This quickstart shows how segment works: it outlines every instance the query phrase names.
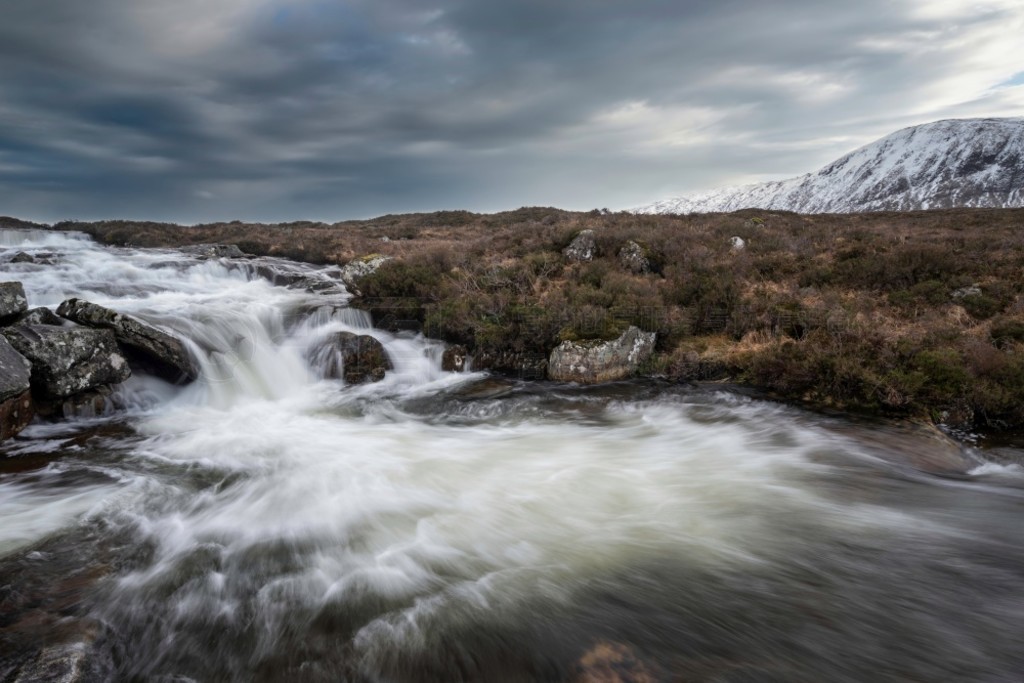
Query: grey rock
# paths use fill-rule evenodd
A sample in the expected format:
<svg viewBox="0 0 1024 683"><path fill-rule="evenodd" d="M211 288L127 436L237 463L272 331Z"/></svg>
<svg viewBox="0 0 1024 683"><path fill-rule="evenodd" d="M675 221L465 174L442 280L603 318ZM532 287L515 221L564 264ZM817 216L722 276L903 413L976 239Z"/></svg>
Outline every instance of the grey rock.
<svg viewBox="0 0 1024 683"><path fill-rule="evenodd" d="M358 281L362 278L375 272L382 265L393 258L379 254L372 254L352 260L341 269L340 278L344 283L351 293L358 295Z"/></svg>
<svg viewBox="0 0 1024 683"><path fill-rule="evenodd" d="M48 308L43 307L39 307L28 310L16 319L15 325L40 325L63 326L66 321Z"/></svg>
<svg viewBox="0 0 1024 683"><path fill-rule="evenodd" d="M387 370L394 369L381 343L370 335L358 335L348 332L338 332L330 335L312 349L309 355L311 362L324 378L333 379L342 379L349 384L381 381Z"/></svg>
<svg viewBox="0 0 1024 683"><path fill-rule="evenodd" d="M87 327L112 330L118 342L124 346L133 360L154 373L172 382L182 382L193 381L198 377L199 371L182 341L134 318L80 299L70 299L61 303L57 310L57 315Z"/></svg>
<svg viewBox="0 0 1024 683"><path fill-rule="evenodd" d="M637 274L649 273L651 270L651 262L648 256L647 250L638 243L634 241L630 240L619 250L619 259L622 267L632 273Z"/></svg>
<svg viewBox="0 0 1024 683"><path fill-rule="evenodd" d="M0 337L0 441L15 435L23 429L33 417L34 409L30 393L31 367L27 359L15 350L5 338Z"/></svg>
<svg viewBox="0 0 1024 683"><path fill-rule="evenodd" d="M746 241L738 236L734 236L730 238L731 249L735 251L740 251L746 248Z"/></svg>
<svg viewBox="0 0 1024 683"><path fill-rule="evenodd" d="M200 244L180 248L182 252L196 255L202 258L244 258L245 254L236 245L230 244Z"/></svg>
<svg viewBox="0 0 1024 683"><path fill-rule="evenodd" d="M26 311L28 307L27 300L23 286L20 282L0 282L0 322L8 322L18 315Z"/></svg>
<svg viewBox="0 0 1024 683"><path fill-rule="evenodd" d="M22 394L30 388L31 365L27 359L21 354L4 338L0 336L0 401L4 401Z"/></svg>
<svg viewBox="0 0 1024 683"><path fill-rule="evenodd" d="M635 375L641 364L650 358L654 349L656 334L652 332L644 332L632 325L617 340L603 341L563 342L551 352L548 368L548 378L559 381L569 381L587 384L619 380Z"/></svg>
<svg viewBox="0 0 1024 683"><path fill-rule="evenodd" d="M20 251L13 256L10 260L10 263L35 263L36 261L34 257L26 252Z"/></svg>
<svg viewBox="0 0 1024 683"><path fill-rule="evenodd" d="M578 233L572 241L562 252L566 259L573 262L590 262L598 253L594 230L587 229Z"/></svg>
<svg viewBox="0 0 1024 683"><path fill-rule="evenodd" d="M978 284L972 284L972 285L960 288L954 291L951 296L955 300L959 300L973 296L980 296L983 292Z"/></svg>
<svg viewBox="0 0 1024 683"><path fill-rule="evenodd" d="M31 383L33 393L42 399L66 398L100 386L122 382L132 375L127 362L120 352L113 332L109 330L98 330L76 327L57 327L45 325L20 325L3 330L3 334L14 348L32 364Z"/></svg>

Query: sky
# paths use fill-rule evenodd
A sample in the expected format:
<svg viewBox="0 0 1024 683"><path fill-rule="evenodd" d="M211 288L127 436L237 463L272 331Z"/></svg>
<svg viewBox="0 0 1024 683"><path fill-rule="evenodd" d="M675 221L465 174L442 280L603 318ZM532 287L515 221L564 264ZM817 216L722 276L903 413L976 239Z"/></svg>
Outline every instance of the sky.
<svg viewBox="0 0 1024 683"><path fill-rule="evenodd" d="M899 128L945 118L1024 115L1024 4L1018 0L618 0L0 0L0 214L38 220L121 218L194 222L222 220L340 220L403 212L460 209L488 212L528 206L624 209L676 195L805 173Z"/></svg>

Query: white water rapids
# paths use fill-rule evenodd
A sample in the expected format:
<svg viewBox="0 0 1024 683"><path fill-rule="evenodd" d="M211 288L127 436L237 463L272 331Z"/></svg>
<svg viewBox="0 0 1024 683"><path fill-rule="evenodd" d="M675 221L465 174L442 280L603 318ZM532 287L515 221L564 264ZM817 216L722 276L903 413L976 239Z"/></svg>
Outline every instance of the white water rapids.
<svg viewBox="0 0 1024 683"><path fill-rule="evenodd" d="M0 462L37 464L0 469L0 582L17 589L23 570L40 572L73 558L96 569L96 579L81 589L76 614L102 626L97 644L120 680L585 680L617 655L650 680L760 681L1007 680L1024 669L1019 633L1024 625L1024 477L1018 465L977 460L972 473L939 476L920 471L897 451L939 448L926 438L814 415L726 391L645 382L590 388L487 380L482 374L442 372L440 342L377 330L341 296L269 284L245 260L201 259L171 250L111 249L65 233L0 231L0 245L53 263L0 264L3 279L23 282L31 305L52 307L73 295L131 315L186 338L202 369L200 381L181 388L138 373L119 389L112 414L60 423L38 422L0 448ZM357 386L326 380L307 358L316 341L343 329L379 338L395 367L380 383ZM278 263L317 279L331 276L326 269ZM9 642L27 657L34 644L14 635Z"/></svg>

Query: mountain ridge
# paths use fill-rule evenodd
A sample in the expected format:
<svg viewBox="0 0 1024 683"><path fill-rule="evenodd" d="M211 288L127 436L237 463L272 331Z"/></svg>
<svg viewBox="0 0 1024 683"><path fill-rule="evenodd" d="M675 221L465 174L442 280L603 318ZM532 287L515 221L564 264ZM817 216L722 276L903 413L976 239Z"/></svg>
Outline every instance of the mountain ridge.
<svg viewBox="0 0 1024 683"><path fill-rule="evenodd" d="M871 211L903 211L946 208L1024 208L1024 117L999 118L947 119L902 129L851 152L814 172L788 179L733 187L660 201L635 209L636 213L704 213L733 211L748 208L795 211L802 213L849 213Z"/></svg>

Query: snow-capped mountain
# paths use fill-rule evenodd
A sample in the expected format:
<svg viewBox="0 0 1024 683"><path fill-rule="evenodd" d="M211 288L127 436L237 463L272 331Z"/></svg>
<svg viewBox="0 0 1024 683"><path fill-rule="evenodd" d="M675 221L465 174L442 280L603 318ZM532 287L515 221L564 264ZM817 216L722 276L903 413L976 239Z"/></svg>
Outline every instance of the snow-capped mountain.
<svg viewBox="0 0 1024 683"><path fill-rule="evenodd" d="M662 201L634 210L638 213L688 213L725 212L748 208L787 210L805 213L834 213L967 207L1024 207L1024 117L945 120L903 129L850 153L816 172L790 179L722 189L703 194Z"/></svg>

